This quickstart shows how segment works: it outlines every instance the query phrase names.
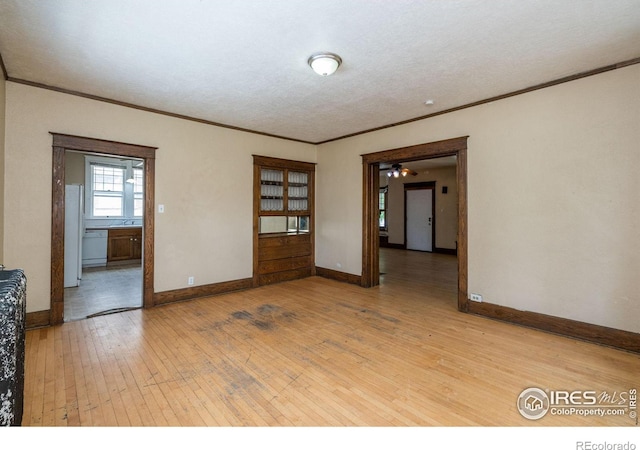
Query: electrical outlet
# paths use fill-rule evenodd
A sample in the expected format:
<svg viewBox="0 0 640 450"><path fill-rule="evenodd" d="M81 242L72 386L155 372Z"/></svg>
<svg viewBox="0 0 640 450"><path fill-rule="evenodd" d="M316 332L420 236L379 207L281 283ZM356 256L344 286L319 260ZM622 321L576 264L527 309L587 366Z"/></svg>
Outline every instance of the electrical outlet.
<svg viewBox="0 0 640 450"><path fill-rule="evenodd" d="M188 285L193 285L194 283L194 278L195 277L191 276L189 277L188 278Z"/></svg>
<svg viewBox="0 0 640 450"><path fill-rule="evenodd" d="M477 302L481 302L483 301L482 296L483 295L477 294L472 293L471 295L470 293L470 300Z"/></svg>

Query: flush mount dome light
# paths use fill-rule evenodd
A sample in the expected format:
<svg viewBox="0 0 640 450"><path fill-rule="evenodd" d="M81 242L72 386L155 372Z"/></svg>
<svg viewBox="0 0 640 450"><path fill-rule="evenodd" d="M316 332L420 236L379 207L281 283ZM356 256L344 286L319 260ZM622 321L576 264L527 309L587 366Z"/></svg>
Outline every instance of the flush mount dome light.
<svg viewBox="0 0 640 450"><path fill-rule="evenodd" d="M337 55L332 53L326 52L314 53L308 60L308 63L314 71L318 74L322 76L328 76L334 73L342 63L342 59Z"/></svg>

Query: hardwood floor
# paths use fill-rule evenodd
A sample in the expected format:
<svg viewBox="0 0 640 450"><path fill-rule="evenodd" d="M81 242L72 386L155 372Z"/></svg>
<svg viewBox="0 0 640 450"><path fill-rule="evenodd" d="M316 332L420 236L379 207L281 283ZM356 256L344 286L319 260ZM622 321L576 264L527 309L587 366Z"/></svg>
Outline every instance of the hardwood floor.
<svg viewBox="0 0 640 450"><path fill-rule="evenodd" d="M639 387L640 359L638 355L458 312L456 308L456 262L454 256L381 249L382 285L369 289L316 277L144 310L140 309L82 320L27 332L24 426L392 426L636 426L627 414L620 416L547 415L536 422L522 417L515 406L519 395L525 388L619 392Z"/></svg>

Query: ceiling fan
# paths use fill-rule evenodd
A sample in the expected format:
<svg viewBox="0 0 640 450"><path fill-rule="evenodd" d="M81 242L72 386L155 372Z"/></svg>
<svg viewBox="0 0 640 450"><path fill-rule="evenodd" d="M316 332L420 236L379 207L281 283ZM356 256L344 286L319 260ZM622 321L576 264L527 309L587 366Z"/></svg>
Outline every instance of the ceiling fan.
<svg viewBox="0 0 640 450"><path fill-rule="evenodd" d="M393 164L389 170L388 169L387 175L389 178L392 177L398 178L399 176L403 176L403 177L409 174L415 177L418 173L410 169L406 168L402 168L402 164Z"/></svg>

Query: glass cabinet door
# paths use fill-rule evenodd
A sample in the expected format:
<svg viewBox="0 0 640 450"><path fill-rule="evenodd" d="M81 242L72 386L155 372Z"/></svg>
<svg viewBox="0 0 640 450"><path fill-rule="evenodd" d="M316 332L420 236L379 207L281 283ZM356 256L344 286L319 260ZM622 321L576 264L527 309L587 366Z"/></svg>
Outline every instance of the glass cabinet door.
<svg viewBox="0 0 640 450"><path fill-rule="evenodd" d="M284 211L284 170L268 169L262 168L260 175L260 182L261 196L260 207L261 211Z"/></svg>
<svg viewBox="0 0 640 450"><path fill-rule="evenodd" d="M308 202L308 174L304 172L289 171L288 174L287 205L288 211L307 211L309 207Z"/></svg>
<svg viewBox="0 0 640 450"><path fill-rule="evenodd" d="M254 196L256 197L254 223L257 230L257 235L290 235L308 234L312 232L314 166L310 163L283 160L254 155Z"/></svg>

